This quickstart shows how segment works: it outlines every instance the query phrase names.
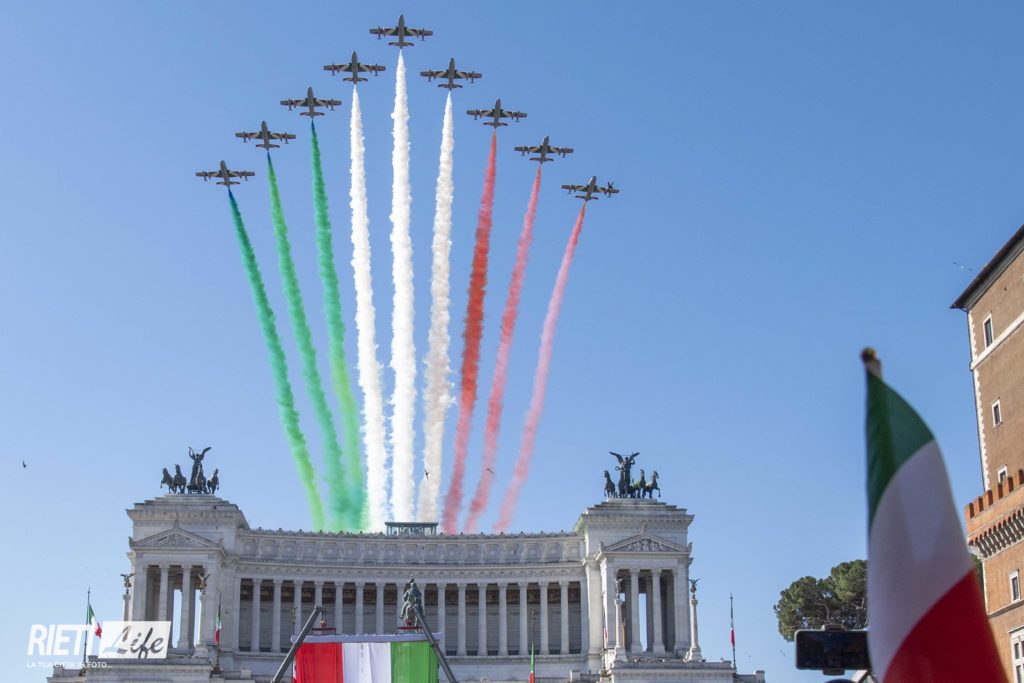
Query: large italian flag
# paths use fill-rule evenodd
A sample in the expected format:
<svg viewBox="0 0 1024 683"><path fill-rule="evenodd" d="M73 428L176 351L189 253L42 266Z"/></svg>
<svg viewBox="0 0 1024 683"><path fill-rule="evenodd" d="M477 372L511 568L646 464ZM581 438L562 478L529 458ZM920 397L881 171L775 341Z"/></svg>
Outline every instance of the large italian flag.
<svg viewBox="0 0 1024 683"><path fill-rule="evenodd" d="M378 638L377 642L355 641L350 642L341 637L322 636L309 638L302 644L296 654L294 678L294 683L438 683L438 659L428 642L421 637L416 639L407 638L400 640Z"/></svg>
<svg viewBox="0 0 1024 683"><path fill-rule="evenodd" d="M968 554L941 453L930 431L912 408L881 380L880 365L870 348L863 353L868 383L867 430L869 529L868 594L869 652L875 674L886 683L946 681L980 683L1005 680L986 615L978 580Z"/></svg>

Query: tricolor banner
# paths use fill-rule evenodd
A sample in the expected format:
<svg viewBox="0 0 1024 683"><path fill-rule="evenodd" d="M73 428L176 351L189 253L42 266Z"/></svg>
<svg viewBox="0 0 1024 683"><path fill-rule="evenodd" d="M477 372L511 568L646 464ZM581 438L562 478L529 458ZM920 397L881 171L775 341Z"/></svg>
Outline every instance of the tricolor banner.
<svg viewBox="0 0 1024 683"><path fill-rule="evenodd" d="M930 431L910 405L882 381L880 364L871 348L861 354L867 370L867 440L869 517L868 606L868 644L874 672L883 683L918 683L946 681L981 683L1006 682L986 615L978 578L969 557L940 449Z"/></svg>
<svg viewBox="0 0 1024 683"><path fill-rule="evenodd" d="M438 658L428 643L422 636L413 638L403 636L380 638L380 642L355 641L346 643L344 636L309 637L296 652L293 683L438 683Z"/></svg>

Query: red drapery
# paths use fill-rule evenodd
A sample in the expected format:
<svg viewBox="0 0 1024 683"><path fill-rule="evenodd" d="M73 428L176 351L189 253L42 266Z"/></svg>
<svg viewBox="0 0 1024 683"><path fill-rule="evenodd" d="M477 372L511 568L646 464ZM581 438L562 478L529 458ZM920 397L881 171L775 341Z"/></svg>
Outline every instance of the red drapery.
<svg viewBox="0 0 1024 683"><path fill-rule="evenodd" d="M296 651L294 683L342 683L343 679L342 652L342 643L319 643L315 644L305 643Z"/></svg>

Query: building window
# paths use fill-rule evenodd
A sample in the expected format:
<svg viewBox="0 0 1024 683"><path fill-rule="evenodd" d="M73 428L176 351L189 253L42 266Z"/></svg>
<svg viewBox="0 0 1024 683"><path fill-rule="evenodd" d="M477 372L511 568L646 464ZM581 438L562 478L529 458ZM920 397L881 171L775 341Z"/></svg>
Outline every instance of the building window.
<svg viewBox="0 0 1024 683"><path fill-rule="evenodd" d="M998 483L1003 483L1007 479L1008 475L1008 467L1004 466L998 471L997 475L997 479Z"/></svg>
<svg viewBox="0 0 1024 683"><path fill-rule="evenodd" d="M992 405L992 409L993 425L998 426L1002 423L1002 419L1001 408L1000 400L996 400Z"/></svg>
<svg viewBox="0 0 1024 683"><path fill-rule="evenodd" d="M1024 630L1019 630L1010 634L1011 641L1011 655L1014 683L1024 683Z"/></svg>
<svg viewBox="0 0 1024 683"><path fill-rule="evenodd" d="M1011 602L1019 601L1021 597L1020 590L1020 585L1019 572L1015 570L1010 575L1010 592Z"/></svg>
<svg viewBox="0 0 1024 683"><path fill-rule="evenodd" d="M992 318L990 314L983 322L984 345L987 349L993 343L994 339Z"/></svg>

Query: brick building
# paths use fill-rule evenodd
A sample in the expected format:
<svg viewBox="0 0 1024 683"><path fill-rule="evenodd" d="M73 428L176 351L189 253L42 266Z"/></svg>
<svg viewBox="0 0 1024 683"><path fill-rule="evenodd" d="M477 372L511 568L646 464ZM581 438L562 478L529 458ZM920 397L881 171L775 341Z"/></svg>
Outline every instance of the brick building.
<svg viewBox="0 0 1024 683"><path fill-rule="evenodd" d="M983 493L966 506L965 513L968 545L982 561L984 569L986 609L1009 681L1024 683L1024 594L1021 583L1024 570L1024 431L1024 331L1020 329L1024 323L1024 230L1022 226L982 269L952 306L967 312L970 347L970 366L973 376L979 438Z"/></svg>

